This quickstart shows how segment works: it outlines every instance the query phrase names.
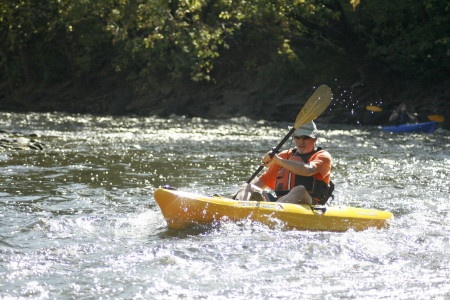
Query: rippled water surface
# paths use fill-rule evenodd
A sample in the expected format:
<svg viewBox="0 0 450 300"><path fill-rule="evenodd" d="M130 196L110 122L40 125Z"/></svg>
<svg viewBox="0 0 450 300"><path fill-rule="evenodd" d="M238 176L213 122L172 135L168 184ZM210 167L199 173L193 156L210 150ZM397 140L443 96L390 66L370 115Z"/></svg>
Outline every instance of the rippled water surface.
<svg viewBox="0 0 450 300"><path fill-rule="evenodd" d="M450 223L449 219L450 133L441 129L433 134L392 134L380 132L376 127L359 127L339 125L319 125L323 132L320 145L330 151L334 158L335 204L390 210L396 218L388 229L338 233L276 230L248 222L223 224L180 231L169 230L153 198L154 189L167 183L180 189L207 194L233 195L241 184L255 171L261 156L280 141L287 132L288 123L258 122L246 119L216 120L169 118L97 117L86 115L0 113L0 129L40 134L46 150L0 150L0 292L0 298L64 298L77 299L100 298L133 299L442 299L450 299Z"/></svg>

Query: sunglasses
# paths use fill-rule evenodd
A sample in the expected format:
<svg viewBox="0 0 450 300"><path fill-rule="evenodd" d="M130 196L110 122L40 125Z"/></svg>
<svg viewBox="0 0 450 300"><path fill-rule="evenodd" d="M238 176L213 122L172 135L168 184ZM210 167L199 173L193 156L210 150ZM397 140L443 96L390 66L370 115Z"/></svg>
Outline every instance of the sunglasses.
<svg viewBox="0 0 450 300"><path fill-rule="evenodd" d="M308 140L312 139L312 137L306 136L294 136L294 139L299 140Z"/></svg>

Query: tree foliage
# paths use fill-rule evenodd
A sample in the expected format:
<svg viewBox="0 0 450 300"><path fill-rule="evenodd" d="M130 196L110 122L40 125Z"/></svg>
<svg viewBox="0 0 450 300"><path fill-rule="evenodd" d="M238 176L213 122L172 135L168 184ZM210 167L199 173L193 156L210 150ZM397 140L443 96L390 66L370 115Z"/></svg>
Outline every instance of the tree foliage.
<svg viewBox="0 0 450 300"><path fill-rule="evenodd" d="M450 2L446 1L424 0L402 0L398 1L380 0L378 1L364 1L356 8L355 13L351 15L352 28L358 34L368 50L367 56L385 63L400 73L406 73L416 77L424 76L431 77L437 73L445 76L445 69L449 69L450 43Z"/></svg>
<svg viewBox="0 0 450 300"><path fill-rule="evenodd" d="M290 72L297 76L305 70L305 59L302 55L302 49L313 44L315 48L329 47L337 52L343 52L356 45L366 50L363 54L365 58L383 62L396 71L414 77L424 77L443 76L448 69L449 54L449 2L441 0L358 1L340 0L160 0L42 0L38 1L18 0L5 0L0 3L0 80L10 89L51 85L63 80L86 77L96 72L116 72L131 70L141 75L159 74L172 78L189 78L194 81L214 81L214 68L219 64L227 64L223 59L225 53L244 47L246 51L258 53L258 49L265 48L271 60L286 68L279 72Z"/></svg>

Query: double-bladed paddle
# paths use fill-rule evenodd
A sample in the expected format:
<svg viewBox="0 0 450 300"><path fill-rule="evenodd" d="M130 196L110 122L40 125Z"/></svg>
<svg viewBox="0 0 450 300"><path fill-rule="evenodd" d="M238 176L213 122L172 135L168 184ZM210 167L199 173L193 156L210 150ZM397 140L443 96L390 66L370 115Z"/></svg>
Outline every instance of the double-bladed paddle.
<svg viewBox="0 0 450 300"><path fill-rule="evenodd" d="M428 115L427 117L429 121L432 121L441 123L445 121L445 117L442 115ZM383 109L380 107L373 105L368 105L367 107L366 105L366 110L374 112L382 112Z"/></svg>
<svg viewBox="0 0 450 300"><path fill-rule="evenodd" d="M294 132L297 129L303 125L312 121L322 114L326 109L329 105L332 99L332 93L330 88L325 85L320 85L314 92L304 105L300 112L298 114L295 121L294 125L291 129L278 145L271 151L270 156L273 157ZM253 180L264 167L265 166L260 166L247 181L248 184Z"/></svg>

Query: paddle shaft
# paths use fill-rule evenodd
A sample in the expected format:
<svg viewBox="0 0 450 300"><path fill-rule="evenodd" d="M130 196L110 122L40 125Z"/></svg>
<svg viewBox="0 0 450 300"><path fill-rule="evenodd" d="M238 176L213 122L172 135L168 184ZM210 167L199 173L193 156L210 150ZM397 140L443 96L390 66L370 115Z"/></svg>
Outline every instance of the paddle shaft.
<svg viewBox="0 0 450 300"><path fill-rule="evenodd" d="M294 132L296 129L294 126L275 148L274 147L270 153L269 152L270 157L273 157L290 137ZM246 182L249 183L255 178L264 167L265 166L260 165L259 167L253 174Z"/></svg>

